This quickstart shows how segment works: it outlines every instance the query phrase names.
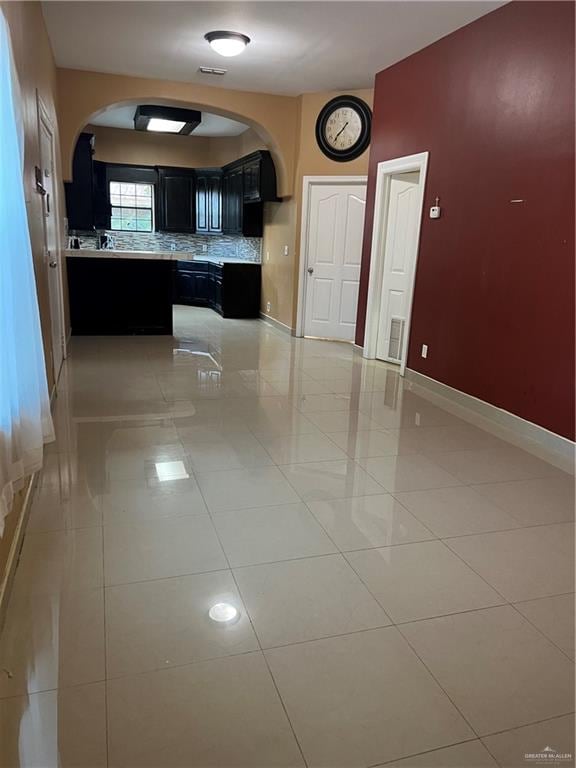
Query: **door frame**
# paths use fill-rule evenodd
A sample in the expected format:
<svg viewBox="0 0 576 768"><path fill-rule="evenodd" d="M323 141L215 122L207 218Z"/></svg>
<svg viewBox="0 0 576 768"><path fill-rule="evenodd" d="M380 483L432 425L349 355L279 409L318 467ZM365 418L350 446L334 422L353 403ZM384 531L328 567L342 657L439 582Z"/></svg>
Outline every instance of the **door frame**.
<svg viewBox="0 0 576 768"><path fill-rule="evenodd" d="M57 170L58 151L54 126L47 109L37 89L36 92L38 147L38 151L41 162L43 161L41 154L41 126L43 122L51 135L51 151L53 167L52 172L53 200L52 200L55 224L57 254L56 254L58 277L58 310L61 334L62 356L63 362L67 357L67 343L64 304L64 295L62 261L63 256L62 239L62 225L60 205L60 180ZM44 244L46 243L46 224L43 211L42 219ZM54 370L55 381L53 386L57 387L60 371ZM46 262L46 251L43 259L46 271L50 268Z"/></svg>
<svg viewBox="0 0 576 768"><path fill-rule="evenodd" d="M304 325L306 297L305 282L305 272L308 259L308 241L310 217L309 206L312 186L362 184L367 185L367 175L342 175L340 176L304 176L303 180L300 237L300 251L298 281L297 311L295 337L304 337Z"/></svg>
<svg viewBox="0 0 576 768"><path fill-rule="evenodd" d="M410 287L405 330L405 337L400 364L400 375L404 376L409 345L415 278L419 254L421 225L423 216L424 196L429 152L424 152L380 162L377 166L373 229L372 234L367 306L363 358L375 359L382 304L382 284L386 255L385 250L391 176L401 173L419 171L418 205L419 211L416 235L417 249Z"/></svg>

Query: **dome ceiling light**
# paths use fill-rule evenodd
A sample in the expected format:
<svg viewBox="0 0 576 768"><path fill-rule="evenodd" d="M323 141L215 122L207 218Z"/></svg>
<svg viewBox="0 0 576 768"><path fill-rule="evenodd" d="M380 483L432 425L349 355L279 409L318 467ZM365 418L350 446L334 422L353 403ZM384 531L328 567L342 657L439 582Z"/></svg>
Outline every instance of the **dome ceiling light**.
<svg viewBox="0 0 576 768"><path fill-rule="evenodd" d="M227 31L213 31L208 33L204 36L214 51L225 57L232 57L238 55L243 52L246 47L250 42L250 38L243 34Z"/></svg>

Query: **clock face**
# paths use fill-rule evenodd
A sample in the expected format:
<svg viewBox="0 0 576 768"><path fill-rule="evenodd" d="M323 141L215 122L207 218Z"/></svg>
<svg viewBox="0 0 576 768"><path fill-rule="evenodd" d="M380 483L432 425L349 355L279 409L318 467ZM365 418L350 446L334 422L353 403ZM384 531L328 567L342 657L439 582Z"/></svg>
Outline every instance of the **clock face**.
<svg viewBox="0 0 576 768"><path fill-rule="evenodd" d="M357 110L352 107L339 107L333 111L326 121L324 132L327 143L334 149L340 151L350 149L357 143L361 136L362 130L362 122L361 117Z"/></svg>
<svg viewBox="0 0 576 768"><path fill-rule="evenodd" d="M368 146L370 139L371 111L364 101L354 96L339 96L327 103L321 111L318 117L316 127L316 137L321 150L330 158L337 161L347 161L359 156Z"/></svg>

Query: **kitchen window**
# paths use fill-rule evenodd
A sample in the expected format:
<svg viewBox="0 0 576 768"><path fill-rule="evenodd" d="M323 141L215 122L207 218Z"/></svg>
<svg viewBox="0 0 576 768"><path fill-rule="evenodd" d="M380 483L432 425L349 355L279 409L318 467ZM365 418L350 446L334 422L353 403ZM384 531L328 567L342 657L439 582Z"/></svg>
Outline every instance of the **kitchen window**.
<svg viewBox="0 0 576 768"><path fill-rule="evenodd" d="M111 229L120 231L141 232L152 232L154 228L154 185L149 183L135 183L110 181L109 190L111 209Z"/></svg>

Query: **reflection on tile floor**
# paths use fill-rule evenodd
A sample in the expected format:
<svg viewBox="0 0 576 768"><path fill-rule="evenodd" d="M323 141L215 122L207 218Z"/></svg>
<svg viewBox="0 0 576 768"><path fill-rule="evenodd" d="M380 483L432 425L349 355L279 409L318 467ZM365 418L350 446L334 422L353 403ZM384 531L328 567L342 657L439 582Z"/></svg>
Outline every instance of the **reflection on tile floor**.
<svg viewBox="0 0 576 768"><path fill-rule="evenodd" d="M74 337L55 406L57 442L49 447L34 500L0 645L0 765L4 768L177 768L317 768L526 766L524 755L547 747L573 755L574 608L573 553L574 496L572 479L547 463L454 416L409 390L393 366L363 359L351 345L291 338L259 321L225 321L210 310L177 307L174 337Z"/></svg>

